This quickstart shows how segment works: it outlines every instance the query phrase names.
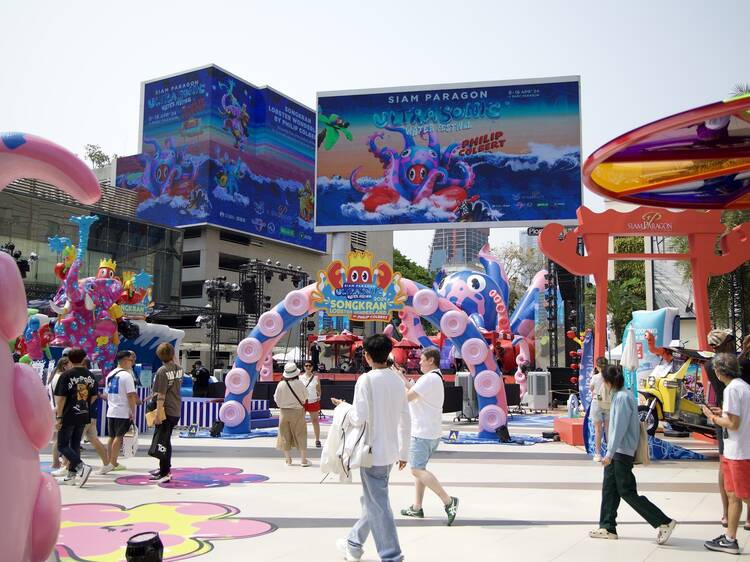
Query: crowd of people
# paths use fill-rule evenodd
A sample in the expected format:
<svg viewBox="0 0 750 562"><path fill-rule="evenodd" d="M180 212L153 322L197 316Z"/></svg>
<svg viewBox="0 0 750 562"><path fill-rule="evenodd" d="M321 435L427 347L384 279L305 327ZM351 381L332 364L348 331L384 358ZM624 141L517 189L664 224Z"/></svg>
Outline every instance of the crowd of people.
<svg viewBox="0 0 750 562"><path fill-rule="evenodd" d="M47 387L55 417L52 451L52 474L59 478L60 484L85 486L94 468L81 460L81 443L84 436L95 449L103 464L96 473L102 475L127 469L119 461L123 440L133 429L137 405L141 403L137 395L134 369L136 358L135 352L124 350L117 353L117 366L108 373L102 383L92 371L85 351L79 348L66 348L47 382ZM171 435L181 416L181 389L183 370L174 362L175 350L170 343L162 343L157 348L157 355L163 364L157 371L153 381L152 394L146 401L153 403L155 432L150 455L159 459L159 468L150 472L152 480L165 483L171 480ZM106 419L108 438L106 447L99 439L97 428L100 401L107 403Z"/></svg>
<svg viewBox="0 0 750 562"><path fill-rule="evenodd" d="M409 464L414 481L414 502L399 511L405 517L424 518L424 491L431 490L442 502L449 526L456 518L459 499L449 495L427 465L440 444L444 388L439 353L434 347L422 350L418 367L422 374L415 383L406 377L406 369L393 361L391 339L378 333L364 340L363 359L371 369L357 380L348 419L353 426L367 426L371 460L359 466L362 484L361 515L346 537L336 543L346 560L360 560L368 536L372 533L380 560L403 560L387 488L391 469L396 464L401 471ZM104 475L125 469L119 461L121 443L133 426L138 399L134 375L135 355L129 351L118 352L116 365L100 386L82 349L66 349L47 383L56 419L52 456L55 473L63 484L85 485L93 470L80 457L81 440L86 435L103 462L98 474ZM622 499L657 530L656 543L665 544L678 524L638 491L633 469L642 433L637 401L626 388L622 369L599 358L591 381L592 403L590 414L595 430L595 460L604 466L599 524L588 536L599 539L617 539L617 510ZM705 416L715 426L720 455L718 483L723 507L721 523L726 529L722 535L703 544L707 549L735 554L740 552L736 538L744 502L750 515L750 337L746 338L740 355L733 354L734 342L730 333L714 329L707 338L715 354L707 367L713 406L703 405ZM320 425L321 385L312 361L304 361L302 372L294 362L287 363L273 397L280 411L277 445L287 465L293 465L292 450L298 449L302 468L310 466L306 414L310 414L316 449L321 447ZM180 418L183 371L175 361L174 347L161 343L156 352L163 364L154 377L151 396L146 399L156 428L149 454L159 459L159 466L151 472L152 481L167 482L171 479L171 435ZM108 445L100 443L96 429L96 403L100 399L107 402ZM209 373L199 363L191 370L197 395L208 386ZM334 407L345 401L333 398ZM601 445L606 436L606 451Z"/></svg>

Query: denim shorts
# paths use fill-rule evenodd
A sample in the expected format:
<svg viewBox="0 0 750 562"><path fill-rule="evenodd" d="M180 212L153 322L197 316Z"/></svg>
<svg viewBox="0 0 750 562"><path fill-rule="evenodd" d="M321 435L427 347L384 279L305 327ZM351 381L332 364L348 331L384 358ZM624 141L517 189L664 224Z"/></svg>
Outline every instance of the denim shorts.
<svg viewBox="0 0 750 562"><path fill-rule="evenodd" d="M596 401L592 401L590 411L590 417L593 422L606 422L609 414L609 410L602 410Z"/></svg>
<svg viewBox="0 0 750 562"><path fill-rule="evenodd" d="M434 439L425 439L416 437L412 437L410 447L409 460L410 468L422 470L426 468L427 463L438 446L440 442L440 438Z"/></svg>

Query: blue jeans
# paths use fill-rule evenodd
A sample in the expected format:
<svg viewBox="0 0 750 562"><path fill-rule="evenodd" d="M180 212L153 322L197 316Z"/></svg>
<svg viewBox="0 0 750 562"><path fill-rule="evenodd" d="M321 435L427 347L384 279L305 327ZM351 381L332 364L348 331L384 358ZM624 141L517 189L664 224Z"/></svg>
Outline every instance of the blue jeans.
<svg viewBox="0 0 750 562"><path fill-rule="evenodd" d="M370 468L361 468L360 473L362 482L363 494L361 498L362 514L360 518L351 529L348 538L349 546L353 552L362 555L364 545L371 530L379 556L382 562L399 562L403 560L392 510L390 505L388 491L389 474L391 470L390 466L374 466Z"/></svg>

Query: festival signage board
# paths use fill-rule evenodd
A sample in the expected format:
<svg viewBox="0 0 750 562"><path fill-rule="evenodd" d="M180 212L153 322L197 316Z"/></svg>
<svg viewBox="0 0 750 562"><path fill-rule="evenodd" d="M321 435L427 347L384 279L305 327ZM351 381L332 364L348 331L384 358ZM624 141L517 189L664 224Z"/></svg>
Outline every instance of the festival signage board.
<svg viewBox="0 0 750 562"><path fill-rule="evenodd" d="M316 171L316 197L327 202L316 210L315 232L337 232L365 228L375 230L518 226L544 225L551 221L574 225L576 210L582 203L580 119L580 86L578 77L413 87L408 88L319 93Z"/></svg>
<svg viewBox="0 0 750 562"><path fill-rule="evenodd" d="M256 87L214 66L210 66L144 83L142 93L141 153L117 160L116 185L137 192L136 217L156 223L179 227L210 224L320 252L326 252L326 237L313 231L314 199L314 111L267 87Z"/></svg>
<svg viewBox="0 0 750 562"><path fill-rule="evenodd" d="M406 298L399 285L401 274L393 271L390 265L382 260L373 265L373 253L365 251L353 251L348 253L346 265L339 260L334 260L326 269L319 272L317 286L312 298L315 308L331 316L344 316L356 321L390 321L392 313L403 309Z"/></svg>

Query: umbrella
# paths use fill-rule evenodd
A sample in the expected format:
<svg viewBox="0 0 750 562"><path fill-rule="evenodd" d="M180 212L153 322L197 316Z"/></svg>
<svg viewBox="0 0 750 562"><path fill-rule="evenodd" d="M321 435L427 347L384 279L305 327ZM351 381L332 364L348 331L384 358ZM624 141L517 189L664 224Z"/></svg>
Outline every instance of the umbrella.
<svg viewBox="0 0 750 562"><path fill-rule="evenodd" d="M621 365L625 371L627 386L630 386L637 398L637 380L636 373L639 366L639 362L635 336L635 331L631 325L628 331L624 345L622 349Z"/></svg>
<svg viewBox="0 0 750 562"><path fill-rule="evenodd" d="M339 359L339 346L344 345L351 346L355 342L359 341L359 337L350 333L344 333L340 334L326 336L323 343L331 345L334 347L334 366L339 367L338 357Z"/></svg>

